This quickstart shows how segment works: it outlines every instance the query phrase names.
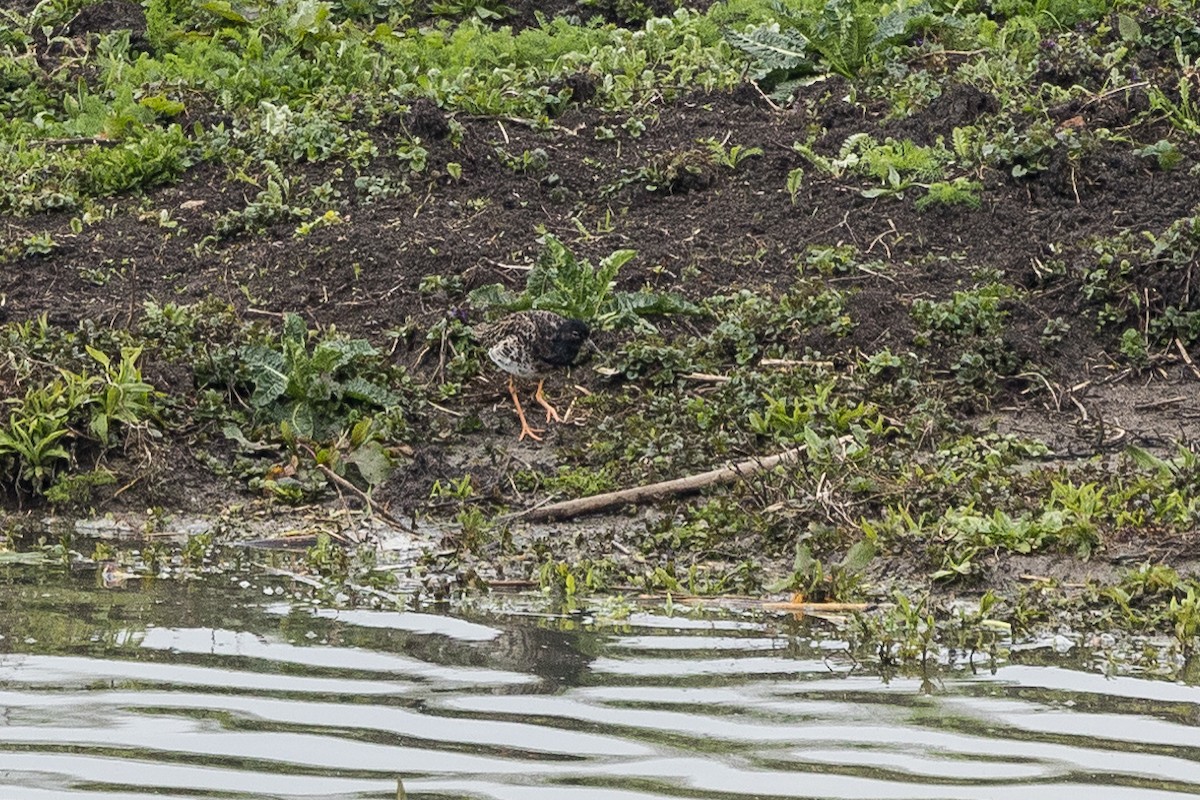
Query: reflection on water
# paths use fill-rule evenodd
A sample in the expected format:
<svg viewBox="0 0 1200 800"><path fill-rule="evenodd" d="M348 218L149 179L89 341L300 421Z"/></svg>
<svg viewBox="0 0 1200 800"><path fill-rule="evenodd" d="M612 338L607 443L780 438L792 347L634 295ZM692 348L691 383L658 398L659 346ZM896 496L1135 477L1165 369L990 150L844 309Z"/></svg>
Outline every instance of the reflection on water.
<svg viewBox="0 0 1200 800"><path fill-rule="evenodd" d="M1101 676L1057 666L1014 663L990 673L951 672L934 681L878 678L844 659L828 633L798 623L635 615L619 627L527 616L479 615L469 620L427 613L316 610L284 601L286 585L241 581L135 583L107 592L86 579L13 566L0 576L0 798L396 798L398 777L410 798L496 798L526 800L693 798L1153 798L1200 794L1200 688L1158 681Z"/></svg>

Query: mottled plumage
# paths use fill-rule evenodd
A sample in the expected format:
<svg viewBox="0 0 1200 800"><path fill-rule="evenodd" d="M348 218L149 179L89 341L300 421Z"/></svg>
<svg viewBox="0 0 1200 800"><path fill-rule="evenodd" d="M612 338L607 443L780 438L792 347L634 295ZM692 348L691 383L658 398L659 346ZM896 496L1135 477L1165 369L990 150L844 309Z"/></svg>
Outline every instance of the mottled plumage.
<svg viewBox="0 0 1200 800"><path fill-rule="evenodd" d="M489 357L501 370L520 377L532 378L549 368L571 366L590 335L589 327L582 321L565 318L551 311L533 310L513 313L497 321L477 326L474 333L487 351Z"/></svg>
<svg viewBox="0 0 1200 800"><path fill-rule="evenodd" d="M495 322L476 326L474 332L490 358L501 370L513 376L528 378L538 377L549 369L567 367L574 363L583 347L589 344L590 329L587 324L579 320L566 318L549 311L531 310L511 314ZM522 425L521 437L539 438L525 419L513 381L510 376L509 389ZM543 381L540 380L535 398L547 411L547 420L560 421L558 413L543 397Z"/></svg>

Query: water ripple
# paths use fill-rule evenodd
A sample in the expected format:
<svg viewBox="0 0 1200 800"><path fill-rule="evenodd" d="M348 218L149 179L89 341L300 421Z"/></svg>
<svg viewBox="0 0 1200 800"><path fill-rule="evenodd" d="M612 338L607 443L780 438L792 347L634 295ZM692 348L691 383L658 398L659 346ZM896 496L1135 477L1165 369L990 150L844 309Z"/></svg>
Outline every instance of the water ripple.
<svg viewBox="0 0 1200 800"><path fill-rule="evenodd" d="M0 624L0 798L263 798L395 798L400 778L410 798L486 798L494 800L657 800L661 798L901 798L1146 800L1200 794L1200 689L1138 678L1110 679L1057 667L1006 665L990 675L943 675L938 682L902 678L885 682L833 657L837 644L798 627L786 633L747 619L706 620L638 614L616 631L568 621L515 617L461 619L427 613L307 610L220 592L182 597L92 592L81 602L77 586L71 615L44 602Z"/></svg>

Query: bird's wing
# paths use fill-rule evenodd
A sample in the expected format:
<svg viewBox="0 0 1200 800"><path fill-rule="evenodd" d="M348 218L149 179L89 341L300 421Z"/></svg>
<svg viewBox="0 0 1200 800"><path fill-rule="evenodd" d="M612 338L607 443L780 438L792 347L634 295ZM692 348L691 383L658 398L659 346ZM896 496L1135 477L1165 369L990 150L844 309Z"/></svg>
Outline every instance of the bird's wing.
<svg viewBox="0 0 1200 800"><path fill-rule="evenodd" d="M537 374L527 355L523 356L519 337L512 335L506 335L499 338L487 351L488 356L502 371L522 377L531 377Z"/></svg>

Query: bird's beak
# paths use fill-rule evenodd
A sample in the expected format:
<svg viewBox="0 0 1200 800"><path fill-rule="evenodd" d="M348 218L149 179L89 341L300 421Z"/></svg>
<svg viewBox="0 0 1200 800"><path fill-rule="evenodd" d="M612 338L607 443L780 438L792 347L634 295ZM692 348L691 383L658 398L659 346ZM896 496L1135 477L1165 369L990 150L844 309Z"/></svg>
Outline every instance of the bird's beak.
<svg viewBox="0 0 1200 800"><path fill-rule="evenodd" d="M588 352L598 354L600 351L598 347L590 337L585 340L585 344Z"/></svg>

